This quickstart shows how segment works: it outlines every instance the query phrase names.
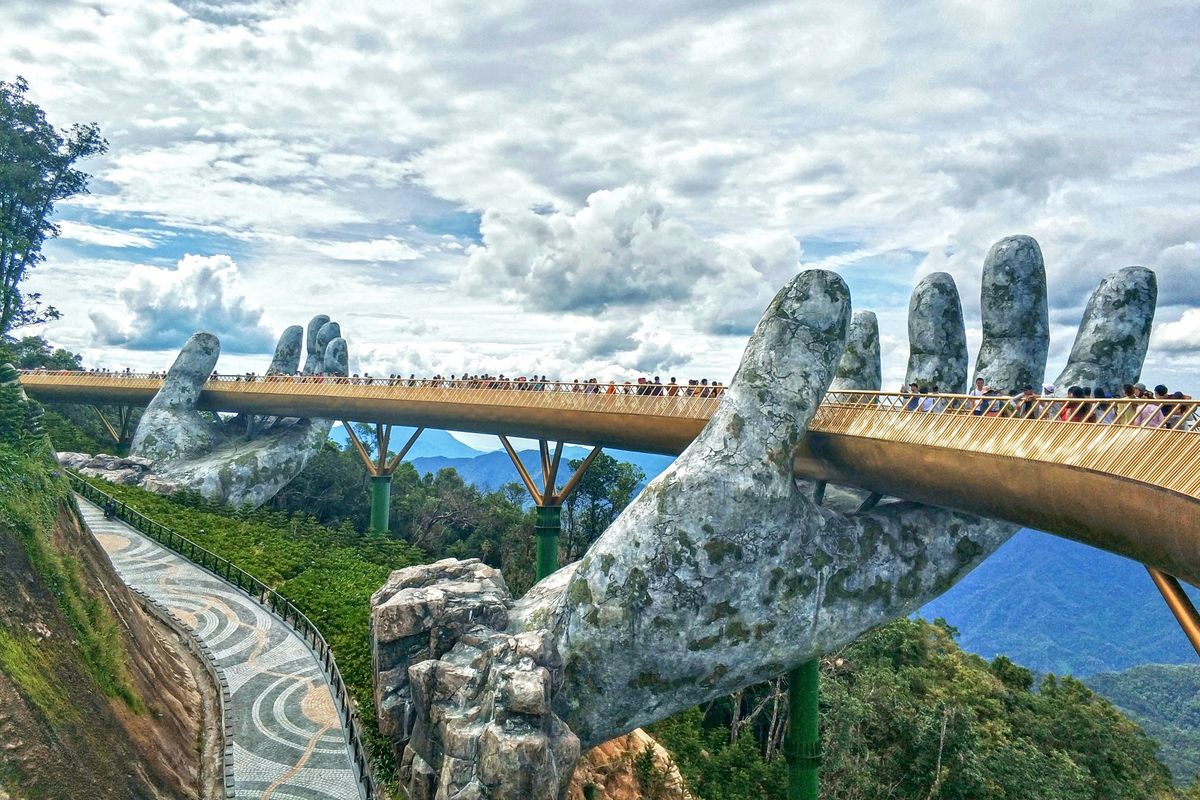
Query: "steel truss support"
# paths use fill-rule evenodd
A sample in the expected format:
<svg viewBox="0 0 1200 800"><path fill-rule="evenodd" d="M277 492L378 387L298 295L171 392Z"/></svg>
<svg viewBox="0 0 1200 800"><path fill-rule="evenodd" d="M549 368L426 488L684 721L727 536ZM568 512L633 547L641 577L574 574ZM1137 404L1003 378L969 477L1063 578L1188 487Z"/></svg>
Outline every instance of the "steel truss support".
<svg viewBox="0 0 1200 800"><path fill-rule="evenodd" d="M561 530L561 506L575 488L602 448L594 447L560 490L557 487L557 477L564 443L555 442L552 453L548 440L539 440L539 450L542 480L540 485L535 482L506 436L500 434L499 439L537 507L537 520L535 528L537 543L536 580L540 581L558 569L559 538Z"/></svg>
<svg viewBox="0 0 1200 800"><path fill-rule="evenodd" d="M388 532L390 522L390 497L391 485L394 472L424 430L423 426L416 429L403 446L394 456L389 456L389 448L392 432L392 425L375 423L376 451L374 458L349 421L342 421L351 443L371 478L371 501L370 530L376 532Z"/></svg>
<svg viewBox="0 0 1200 800"><path fill-rule="evenodd" d="M785 757L788 767L788 800L819 800L819 769L821 761L819 726L819 657L799 666L788 673L789 727L784 746Z"/></svg>
<svg viewBox="0 0 1200 800"><path fill-rule="evenodd" d="M1200 615L1176 578L1151 567L1147 566L1147 570L1182 629L1197 652L1200 656Z"/></svg>
<svg viewBox="0 0 1200 800"><path fill-rule="evenodd" d="M109 420L100 406L92 406L106 432L118 446L128 443L131 433L130 429L134 408L134 406L117 406L117 417L116 424Z"/></svg>

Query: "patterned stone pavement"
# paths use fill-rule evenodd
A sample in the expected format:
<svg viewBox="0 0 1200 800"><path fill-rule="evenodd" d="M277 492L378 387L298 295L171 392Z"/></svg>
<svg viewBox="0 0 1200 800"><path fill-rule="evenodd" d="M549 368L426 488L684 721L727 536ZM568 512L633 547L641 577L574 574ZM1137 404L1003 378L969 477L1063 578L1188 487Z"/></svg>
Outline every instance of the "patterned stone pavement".
<svg viewBox="0 0 1200 800"><path fill-rule="evenodd" d="M237 800L360 800L362 793L355 776L350 749L329 686L313 652L283 622L235 587L156 543L119 521L104 519L102 509L81 498L77 498L86 523L106 551L122 580L168 608L211 649L230 686L231 700L225 711L232 725L234 781Z"/></svg>

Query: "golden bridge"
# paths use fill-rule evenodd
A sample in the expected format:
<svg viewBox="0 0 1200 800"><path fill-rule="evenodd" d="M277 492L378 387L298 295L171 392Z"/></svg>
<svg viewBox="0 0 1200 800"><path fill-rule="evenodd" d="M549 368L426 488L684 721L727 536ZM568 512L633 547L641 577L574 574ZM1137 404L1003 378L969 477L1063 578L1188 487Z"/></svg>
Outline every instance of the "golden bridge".
<svg viewBox="0 0 1200 800"><path fill-rule="evenodd" d="M1003 398L834 391L825 396L794 456L795 474L823 491L826 482L869 491L864 509L884 496L957 509L1057 534L1137 560L1146 565L1199 652L1200 622L1172 575L1200 586L1200 402L1164 400L1162 410L1149 408L1151 401L1042 398L1015 406ZM361 421L376 424L381 446L373 458L348 424L353 443L375 478L387 478L424 427L499 435L538 507L556 510L601 447L678 455L698 435L721 400L679 387L675 393L637 394L639 387L557 383L215 375L204 385L198 407L212 412ZM40 401L126 407L147 405L161 386L162 377L145 374L35 371L21 373L22 386ZM592 454L561 489L556 480L563 441L594 447ZM535 481L513 451L508 436L528 437L540 441L542 481ZM387 457L392 425L414 426L419 429L395 457Z"/></svg>

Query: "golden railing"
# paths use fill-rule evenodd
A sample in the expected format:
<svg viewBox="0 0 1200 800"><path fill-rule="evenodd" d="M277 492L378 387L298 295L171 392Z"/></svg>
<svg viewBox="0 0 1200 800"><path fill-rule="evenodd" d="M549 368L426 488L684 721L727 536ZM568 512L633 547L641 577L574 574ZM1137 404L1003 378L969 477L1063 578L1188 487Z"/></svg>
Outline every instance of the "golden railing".
<svg viewBox="0 0 1200 800"><path fill-rule="evenodd" d="M708 420L719 402L721 388L658 384L621 384L550 381L396 379L323 376L254 376L213 374L205 383L204 390L236 393L273 394L284 396L313 395L367 399L489 405L504 405L572 411L605 412ZM131 389L156 390L161 386L163 376L153 373L103 373L68 371L22 371L22 380L33 388L41 385L110 387L116 384Z"/></svg>
<svg viewBox="0 0 1200 800"><path fill-rule="evenodd" d="M1161 398L1157 400L981 397L949 394L927 395L861 391L834 391L827 395L808 427L813 432L862 437L1061 464L1149 483L1193 497L1200 497L1200 401ZM304 395L363 400L388 400L435 405L499 406L697 421L698 426L715 412L722 389L710 387L541 381L360 378L325 376L212 375L203 388L224 394L279 395L281 399ZM22 380L32 389L51 386L118 387L153 392L161 386L162 374L61 371L23 371Z"/></svg>
<svg viewBox="0 0 1200 800"><path fill-rule="evenodd" d="M810 431L860 437L1065 465L1144 482L1200 500L1200 401L1165 399L1154 400L978 397L963 395L919 395L861 391L828 393L809 426Z"/></svg>

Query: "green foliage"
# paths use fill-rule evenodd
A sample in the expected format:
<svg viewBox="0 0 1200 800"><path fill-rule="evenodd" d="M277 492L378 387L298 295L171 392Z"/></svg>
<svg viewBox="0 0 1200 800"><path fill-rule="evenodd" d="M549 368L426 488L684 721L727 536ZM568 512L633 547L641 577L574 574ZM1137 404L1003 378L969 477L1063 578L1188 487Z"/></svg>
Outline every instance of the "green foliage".
<svg viewBox="0 0 1200 800"><path fill-rule="evenodd" d="M55 542L54 534L55 519L70 496L65 479L58 475L44 436L33 436L29 431L29 411L37 404L22 401L19 390L14 383L0 383L0 526L14 532L24 548L27 557L43 582L56 597L61 610L74 632L77 650L99 689L108 696L121 698L132 710L142 711L142 702L130 684L115 622L102 602L89 591L79 562ZM16 652L21 641L10 636L7 643L10 656ZM10 662L17 672L28 660L14 659Z"/></svg>
<svg viewBox="0 0 1200 800"><path fill-rule="evenodd" d="M1163 746L1164 759L1178 783L1194 782L1200 774L1200 666L1150 664L1115 673L1098 674L1084 680L1090 688L1109 699L1124 713L1137 722ZM1200 783L1195 783L1195 797L1200 798Z"/></svg>
<svg viewBox="0 0 1200 800"><path fill-rule="evenodd" d="M616 518L632 499L645 477L644 471L634 464L619 461L606 453L602 452L596 456L564 505L562 515L564 556L568 562L579 558ZM581 458L568 461L569 472L573 473L582 463Z"/></svg>
<svg viewBox="0 0 1200 800"><path fill-rule="evenodd" d="M58 317L59 313L51 306L42 307L39 294L23 292L20 285L42 259L41 248L46 239L58 236L58 228L51 220L56 202L86 192L88 176L74 166L79 160L104 153L108 148L96 125L74 125L68 130L58 130L47 121L41 108L27 97L28 84L19 76L14 82L0 81L0 337L14 329Z"/></svg>
<svg viewBox="0 0 1200 800"><path fill-rule="evenodd" d="M464 482L453 468L420 475L411 464L401 463L394 474L391 488L390 535L419 547L433 557L479 558L489 565L502 569L509 587L519 596L532 584L534 575L532 513L524 511L518 498L505 491L486 493ZM354 450L328 442L306 467L272 502L276 509L310 516L322 523L365 532L369 526L370 490L368 477Z"/></svg>
<svg viewBox="0 0 1200 800"><path fill-rule="evenodd" d="M372 667L369 636L370 595L384 583L391 570L429 561L429 555L405 542L388 536L358 533L348 522L335 527L324 526L310 515L268 509L236 510L212 504L193 493L183 492L168 498L131 487L95 481L98 486L148 517L155 520L249 572L286 597L316 624L331 646L368 734L376 762L386 773L392 766L391 754L376 731L372 689Z"/></svg>
<svg viewBox="0 0 1200 800"><path fill-rule="evenodd" d="M960 650L947 626L903 619L869 633L822 665L823 800L914 799L978 800L985 798L1060 800L1114 800L1174 797L1167 770L1156 758L1156 744L1111 705L1075 679L1049 676L1035 692L1029 672L1002 658L990 663ZM772 687L764 684L737 697L744 733L731 738L732 700L724 699L653 726L652 731L670 750L700 797L733 800L785 797L786 775L776 742L763 737L780 726L761 722L772 719ZM760 706L763 710L748 724L745 718Z"/></svg>
<svg viewBox="0 0 1200 800"><path fill-rule="evenodd" d="M40 336L26 336L19 338L0 342L0 362L11 363L19 369L37 369L77 371L82 369L82 357L62 348L55 348Z"/></svg>

